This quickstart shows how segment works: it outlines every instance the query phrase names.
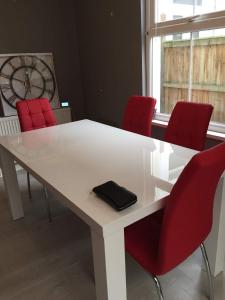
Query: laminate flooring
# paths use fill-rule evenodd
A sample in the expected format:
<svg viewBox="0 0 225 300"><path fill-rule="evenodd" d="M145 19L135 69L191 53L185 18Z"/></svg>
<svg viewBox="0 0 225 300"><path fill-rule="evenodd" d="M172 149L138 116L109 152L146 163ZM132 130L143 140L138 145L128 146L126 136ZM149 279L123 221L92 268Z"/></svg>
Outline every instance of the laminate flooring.
<svg viewBox="0 0 225 300"><path fill-rule="evenodd" d="M25 218L17 221L12 221L3 185L2 178L0 178L0 300L96 300L95 291L90 234L88 226L62 205L51 195L50 200L53 218L53 222L49 223L47 216L45 203L43 199L42 186L33 178L31 179L32 191L32 202L28 198L26 179L26 172L18 170L19 184L22 192L25 214ZM164 294L166 300L206 300L208 292L206 272L201 271L201 251L196 251L192 256L174 270L165 275L160 277ZM151 278L128 254L126 258L128 300L158 300L155 288ZM225 300L225 276L221 273L215 280L215 300Z"/></svg>

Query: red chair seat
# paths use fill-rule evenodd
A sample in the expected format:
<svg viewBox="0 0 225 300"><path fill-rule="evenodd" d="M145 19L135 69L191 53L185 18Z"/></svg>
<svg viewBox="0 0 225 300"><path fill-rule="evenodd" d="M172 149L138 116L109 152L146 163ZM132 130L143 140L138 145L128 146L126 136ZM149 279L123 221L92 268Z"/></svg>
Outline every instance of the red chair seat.
<svg viewBox="0 0 225 300"><path fill-rule="evenodd" d="M158 261L157 259L159 246L160 236L163 214L163 210L161 210L129 226L125 230L125 246L126 250L144 269L148 271L152 274L158 274Z"/></svg>

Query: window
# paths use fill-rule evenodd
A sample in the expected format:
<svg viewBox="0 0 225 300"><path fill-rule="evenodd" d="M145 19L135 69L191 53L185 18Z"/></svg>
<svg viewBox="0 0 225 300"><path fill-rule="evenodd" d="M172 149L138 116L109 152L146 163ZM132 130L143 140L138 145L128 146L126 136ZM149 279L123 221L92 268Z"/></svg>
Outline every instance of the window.
<svg viewBox="0 0 225 300"><path fill-rule="evenodd" d="M147 0L147 48L147 93L157 99L157 118L167 120L174 106L178 100L182 100L198 102L209 103L214 106L214 110L212 118L212 130L225 132L225 0L204 0L200 1L170 0L156 0L158 1Z"/></svg>
<svg viewBox="0 0 225 300"><path fill-rule="evenodd" d="M178 40L182 39L182 34L180 33L175 34L173 36L173 40ZM179 15L178 15L174 15L173 18L174 20L178 19L183 17Z"/></svg>
<svg viewBox="0 0 225 300"><path fill-rule="evenodd" d="M195 5L202 5L202 0L196 0L198 1L192 0L173 0L173 3L183 4L192 5L195 3L197 4Z"/></svg>

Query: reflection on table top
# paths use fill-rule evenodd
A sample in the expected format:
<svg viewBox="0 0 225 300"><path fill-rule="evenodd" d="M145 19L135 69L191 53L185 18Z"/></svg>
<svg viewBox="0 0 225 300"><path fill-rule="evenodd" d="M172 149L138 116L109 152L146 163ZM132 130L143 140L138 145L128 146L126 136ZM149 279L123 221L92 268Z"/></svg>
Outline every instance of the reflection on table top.
<svg viewBox="0 0 225 300"><path fill-rule="evenodd" d="M83 120L70 123L23 133L13 136L0 137L0 144L13 154L14 158L51 188L67 199L71 209L78 210L98 226L105 230L111 230L115 223L119 226L126 226L135 220L156 210L164 205L162 198L167 195L183 168L196 151L173 145L167 143L88 120ZM138 201L135 205L119 213L97 198L92 192L92 188L108 180L112 180L132 191L137 195Z"/></svg>

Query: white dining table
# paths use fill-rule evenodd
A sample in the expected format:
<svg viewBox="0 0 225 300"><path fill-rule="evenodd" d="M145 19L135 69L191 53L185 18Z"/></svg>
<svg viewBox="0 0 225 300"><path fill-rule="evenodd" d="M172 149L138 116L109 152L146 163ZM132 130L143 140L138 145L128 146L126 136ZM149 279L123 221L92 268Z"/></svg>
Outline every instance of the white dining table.
<svg viewBox="0 0 225 300"><path fill-rule="evenodd" d="M3 177L13 220L24 218L24 211L15 168L15 161L32 174L52 192L56 195L57 199L66 205L90 227L93 253L96 293L97 300L127 300L124 236L124 228L138 220L164 207L165 203L165 197L170 192L180 173L196 151L167 143L156 139L146 137L89 120L82 120L57 126L26 132L19 134L0 138L0 154ZM223 271L225 255L225 209L223 176L218 186L215 200L213 229L206 243L213 274L216 275ZM137 203L122 211L116 211L92 192L92 188L109 180L112 180L136 194L138 199Z"/></svg>

